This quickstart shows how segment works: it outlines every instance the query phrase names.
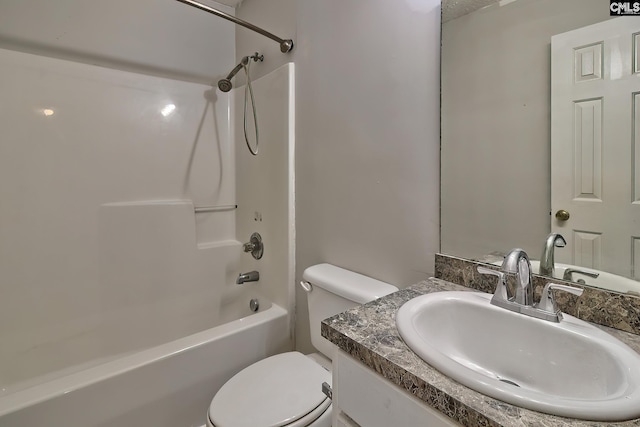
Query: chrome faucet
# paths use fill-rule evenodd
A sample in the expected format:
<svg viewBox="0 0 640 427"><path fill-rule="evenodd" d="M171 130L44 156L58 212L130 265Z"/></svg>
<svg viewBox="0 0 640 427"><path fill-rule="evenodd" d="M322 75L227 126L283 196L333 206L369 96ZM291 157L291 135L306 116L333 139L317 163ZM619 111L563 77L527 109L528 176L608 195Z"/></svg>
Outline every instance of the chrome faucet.
<svg viewBox="0 0 640 427"><path fill-rule="evenodd" d="M541 257L540 262L539 274L542 275L553 277L554 272L555 268L554 261L554 255L555 247L565 247L566 241L563 236L557 233L550 233L546 238Z"/></svg>
<svg viewBox="0 0 640 427"><path fill-rule="evenodd" d="M533 301L533 290L531 278L531 266L528 256L522 249L516 248L509 252L502 264L501 271L478 267L478 272L482 274L496 275L499 279L495 292L491 300L491 304L512 311L548 321L559 322L562 318L561 312L557 307L552 291L553 289L562 290L580 296L584 290L580 288L552 283L547 283L544 288L540 302L535 305ZM515 273L516 286L515 295L509 296L507 281L507 273Z"/></svg>
<svg viewBox="0 0 640 427"><path fill-rule="evenodd" d="M252 272L238 274L239 275L236 281L236 284L242 284L246 282L251 282L260 280L260 276L258 271L250 271Z"/></svg>
<svg viewBox="0 0 640 427"><path fill-rule="evenodd" d="M517 248L508 253L502 264L501 268L503 272L516 274L516 284L515 295L513 299L516 303L529 306L533 304L533 291L531 283L531 266L530 261L526 253L521 249Z"/></svg>

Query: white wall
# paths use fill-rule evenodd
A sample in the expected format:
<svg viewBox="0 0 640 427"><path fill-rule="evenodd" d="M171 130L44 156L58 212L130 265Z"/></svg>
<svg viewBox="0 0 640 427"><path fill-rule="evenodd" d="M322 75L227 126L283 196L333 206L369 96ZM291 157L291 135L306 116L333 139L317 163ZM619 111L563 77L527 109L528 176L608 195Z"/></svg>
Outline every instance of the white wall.
<svg viewBox="0 0 640 427"><path fill-rule="evenodd" d="M283 39L293 39L295 44L297 40L297 23L296 19L297 13L297 5L296 0L246 0L239 5L236 11L237 16L266 30ZM242 57L252 54L257 51L265 56L264 62L252 64L251 68L252 78L258 78L288 62L293 62L298 54L297 46L294 46L294 50L285 54L281 53L279 43L240 26L237 26L235 34L236 38L236 61L239 62ZM238 86L245 81L244 71L237 76Z"/></svg>
<svg viewBox="0 0 640 427"><path fill-rule="evenodd" d="M106 2L98 0L34 0L24 1L13 0L0 2L0 47L132 71L210 84L227 73L232 66L235 53L234 42L235 25L227 21L173 0L166 1L144 0L110 0ZM234 9L209 0L199 0L204 3L233 15Z"/></svg>
<svg viewBox="0 0 640 427"><path fill-rule="evenodd" d="M523 247L534 259L539 257L545 237L550 231L550 36L610 18L607 5L600 0L519 0L482 9L443 24L442 73L442 252L476 259L494 251L505 252L515 247Z"/></svg>
<svg viewBox="0 0 640 427"><path fill-rule="evenodd" d="M438 0L415 0L391 4L385 1L245 0L237 12L238 16L271 30L283 38L295 33L296 93L296 277L300 281L303 269L318 262L329 262L401 286L414 283L432 274L435 253L439 244L439 84L440 9ZM306 296L297 288L297 347L304 352L313 351L309 340ZM265 51L277 50L277 44L258 35L240 36L238 31L238 58L257 49L252 46L264 46ZM286 7L288 12L278 15L273 12ZM277 65L286 55L282 55L274 60ZM296 10L295 23L290 13ZM261 68L270 69L266 62Z"/></svg>
<svg viewBox="0 0 640 427"><path fill-rule="evenodd" d="M194 206L235 205L235 166L231 137L229 96L212 91L210 86L184 80L209 80L234 64L234 26L214 29L219 19L172 2L62 1L1 2L0 7L0 47L30 52L0 49L0 128L4 129L0 152L0 338L0 387L71 366L160 343L215 325L222 286L233 286L241 247L235 239L235 212L194 214ZM176 110L165 116L161 112L170 103ZM220 48L212 49L206 38L215 39Z"/></svg>

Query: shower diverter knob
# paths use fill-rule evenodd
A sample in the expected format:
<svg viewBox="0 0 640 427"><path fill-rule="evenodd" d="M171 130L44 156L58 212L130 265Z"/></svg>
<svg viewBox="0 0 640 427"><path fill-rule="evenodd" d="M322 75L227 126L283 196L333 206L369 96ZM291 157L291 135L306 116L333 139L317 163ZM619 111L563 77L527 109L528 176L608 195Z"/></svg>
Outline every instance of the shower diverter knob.
<svg viewBox="0 0 640 427"><path fill-rule="evenodd" d="M252 256L256 259L260 259L263 255L264 249L264 244L263 246L261 235L256 232L251 235L249 242L244 244L243 247L244 252L250 252Z"/></svg>

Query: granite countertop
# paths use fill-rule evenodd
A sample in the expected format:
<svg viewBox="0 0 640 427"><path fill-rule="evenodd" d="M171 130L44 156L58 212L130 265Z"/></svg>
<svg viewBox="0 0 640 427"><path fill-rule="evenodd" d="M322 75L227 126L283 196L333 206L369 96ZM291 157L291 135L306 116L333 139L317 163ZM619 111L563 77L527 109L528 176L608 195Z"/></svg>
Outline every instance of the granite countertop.
<svg viewBox="0 0 640 427"><path fill-rule="evenodd" d="M479 393L460 384L431 367L408 348L399 335L395 325L395 313L406 301L424 294L443 291L478 291L438 279L432 278L374 301L329 318L322 322L322 335L357 360L363 363L381 375L464 426L533 426L566 427L627 426L640 426L640 419L630 421L606 423L585 421L553 416L514 406ZM610 328L596 325L622 341L640 353L640 336Z"/></svg>

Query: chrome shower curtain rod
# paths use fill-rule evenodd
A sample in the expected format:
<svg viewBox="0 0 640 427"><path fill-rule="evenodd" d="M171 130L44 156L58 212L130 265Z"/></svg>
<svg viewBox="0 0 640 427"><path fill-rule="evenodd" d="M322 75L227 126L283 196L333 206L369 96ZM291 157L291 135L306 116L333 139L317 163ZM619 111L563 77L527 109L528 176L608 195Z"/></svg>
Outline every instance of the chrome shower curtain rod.
<svg viewBox="0 0 640 427"><path fill-rule="evenodd" d="M279 43L281 52L286 53L292 51L294 43L292 39L282 39L267 31L250 23L218 10L192 0L176 0L178 1L196 8L210 13L247 28L273 40Z"/></svg>

